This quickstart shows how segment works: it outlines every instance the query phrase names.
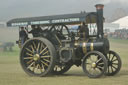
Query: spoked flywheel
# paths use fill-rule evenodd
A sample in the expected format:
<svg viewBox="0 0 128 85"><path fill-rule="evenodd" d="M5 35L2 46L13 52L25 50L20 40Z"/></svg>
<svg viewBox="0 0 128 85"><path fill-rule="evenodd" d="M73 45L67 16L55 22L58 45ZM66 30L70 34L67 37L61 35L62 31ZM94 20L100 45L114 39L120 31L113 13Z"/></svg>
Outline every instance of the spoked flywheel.
<svg viewBox="0 0 128 85"><path fill-rule="evenodd" d="M88 77L92 78L96 78L101 76L106 72L107 68L107 61L105 57L101 52L95 51L90 51L92 52L88 52L86 56L84 58L82 64L83 70L85 73L85 75L86 73Z"/></svg>
<svg viewBox="0 0 128 85"><path fill-rule="evenodd" d="M50 73L53 69L55 65L56 54L55 49L51 43L46 39L42 38L33 38L35 39L31 39L26 42L23 47L21 51L20 58L21 65L25 72L30 75L35 76L45 76Z"/></svg>
<svg viewBox="0 0 128 85"><path fill-rule="evenodd" d="M120 71L122 63L120 57L117 53L113 51L109 51L107 55L108 63L108 67L106 72L105 75L110 76L112 76L116 74Z"/></svg>
<svg viewBox="0 0 128 85"><path fill-rule="evenodd" d="M64 65L55 65L55 66L52 73L58 75L62 74L68 71L72 66L71 64L66 64Z"/></svg>

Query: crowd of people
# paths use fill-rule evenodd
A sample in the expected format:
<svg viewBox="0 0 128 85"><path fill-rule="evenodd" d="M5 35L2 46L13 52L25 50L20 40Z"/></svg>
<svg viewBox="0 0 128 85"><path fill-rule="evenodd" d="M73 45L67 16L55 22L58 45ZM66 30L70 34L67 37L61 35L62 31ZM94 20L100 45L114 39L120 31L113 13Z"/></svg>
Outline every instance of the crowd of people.
<svg viewBox="0 0 128 85"><path fill-rule="evenodd" d="M128 29L117 29L119 30L115 30L115 32L109 33L109 37L121 39L128 39Z"/></svg>

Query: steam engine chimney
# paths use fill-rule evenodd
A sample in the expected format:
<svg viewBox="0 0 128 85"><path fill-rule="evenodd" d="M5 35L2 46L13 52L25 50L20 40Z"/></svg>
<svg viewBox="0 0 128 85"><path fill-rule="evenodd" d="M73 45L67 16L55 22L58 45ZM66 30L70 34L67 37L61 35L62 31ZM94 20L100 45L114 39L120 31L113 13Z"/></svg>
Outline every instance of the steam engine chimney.
<svg viewBox="0 0 128 85"><path fill-rule="evenodd" d="M104 34L103 29L103 11L104 5L102 4L98 4L96 5L95 5L97 12L97 22L98 34L99 36L97 37L103 37Z"/></svg>

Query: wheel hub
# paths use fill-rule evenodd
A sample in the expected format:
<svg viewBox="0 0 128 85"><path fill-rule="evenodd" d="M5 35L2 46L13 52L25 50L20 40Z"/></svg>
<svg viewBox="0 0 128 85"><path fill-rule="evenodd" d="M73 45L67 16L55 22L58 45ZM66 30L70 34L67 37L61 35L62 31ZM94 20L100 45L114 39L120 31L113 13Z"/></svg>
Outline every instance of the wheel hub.
<svg viewBox="0 0 128 85"><path fill-rule="evenodd" d="M92 63L91 67L92 65L92 68L94 68L96 67L96 63L94 63L96 62Z"/></svg>
<svg viewBox="0 0 128 85"><path fill-rule="evenodd" d="M39 60L40 57L39 54L35 54L33 57L34 62L35 61Z"/></svg>
<svg viewBox="0 0 128 85"><path fill-rule="evenodd" d="M109 61L108 64L110 66L112 66L112 61Z"/></svg>

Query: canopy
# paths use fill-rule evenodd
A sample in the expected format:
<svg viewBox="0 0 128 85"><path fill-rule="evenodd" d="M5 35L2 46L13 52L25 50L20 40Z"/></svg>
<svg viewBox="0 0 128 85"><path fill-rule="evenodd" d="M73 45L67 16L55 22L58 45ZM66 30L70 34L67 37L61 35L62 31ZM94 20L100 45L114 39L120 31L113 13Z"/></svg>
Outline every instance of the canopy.
<svg viewBox="0 0 128 85"><path fill-rule="evenodd" d="M114 23L119 24L121 29L124 28L128 29L128 16L126 16L124 17L119 19L111 23Z"/></svg>
<svg viewBox="0 0 128 85"><path fill-rule="evenodd" d="M9 27L14 26L20 26L35 25L47 25L45 26L49 25L56 24L60 23L58 24L62 23L67 25L68 24L80 24L81 22L90 23L96 23L96 16L97 18L96 14L97 16L96 12L85 13L84 11L84 13L80 13L68 14L59 15L45 16L37 17L23 18L19 18L13 19L7 22L7 26Z"/></svg>

